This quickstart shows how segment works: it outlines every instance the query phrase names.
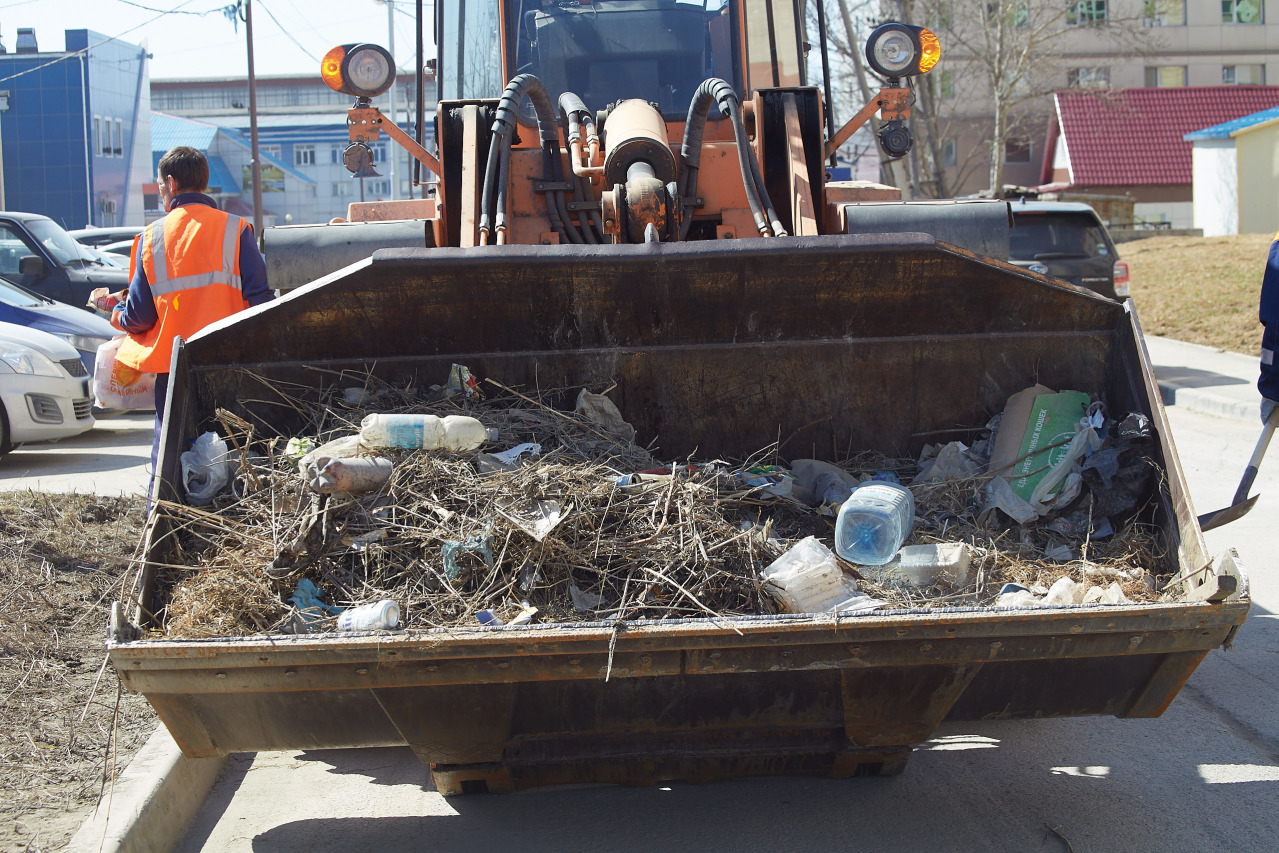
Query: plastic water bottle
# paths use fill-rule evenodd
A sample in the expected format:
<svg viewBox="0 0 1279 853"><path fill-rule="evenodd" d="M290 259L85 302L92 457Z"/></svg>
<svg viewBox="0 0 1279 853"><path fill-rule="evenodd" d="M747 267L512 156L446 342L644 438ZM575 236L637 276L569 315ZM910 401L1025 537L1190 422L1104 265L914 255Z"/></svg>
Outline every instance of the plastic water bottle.
<svg viewBox="0 0 1279 853"><path fill-rule="evenodd" d="M840 508L836 524L835 549L840 556L851 562L864 565L882 565L891 561L913 529L915 511L913 495L907 488L892 483L871 481L857 488Z"/></svg>
<svg viewBox="0 0 1279 853"><path fill-rule="evenodd" d="M400 608L394 600L387 599L345 610L338 615L337 630L344 632L382 630L393 630L398 626L400 618Z"/></svg>
<svg viewBox="0 0 1279 853"><path fill-rule="evenodd" d="M393 468L392 460L384 457L363 457L349 458L317 456L314 461L314 471L307 481L310 488L317 493L330 494L338 492L363 493L380 489L390 478Z"/></svg>
<svg viewBox="0 0 1279 853"><path fill-rule="evenodd" d="M441 418L432 415L414 414L371 414L362 419L360 434L361 442L370 447L390 447L461 452L474 449L490 438L489 432L479 420L465 416L448 416Z"/></svg>

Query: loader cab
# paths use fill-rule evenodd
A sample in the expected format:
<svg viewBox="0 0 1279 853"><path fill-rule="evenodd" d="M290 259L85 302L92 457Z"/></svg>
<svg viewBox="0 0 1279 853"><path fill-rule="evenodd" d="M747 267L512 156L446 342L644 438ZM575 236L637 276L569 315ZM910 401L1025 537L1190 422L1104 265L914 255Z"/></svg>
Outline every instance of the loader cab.
<svg viewBox="0 0 1279 853"><path fill-rule="evenodd" d="M494 98L516 74L532 73L544 82L554 103L563 92L574 91L594 111L627 98L640 98L656 105L668 121L684 119L695 89L708 77L724 78L745 99L752 87L803 85L801 16L795 0L506 0L500 3L481 3L474 0L441 0L437 4L437 24L439 100ZM758 79L748 79L748 67Z"/></svg>

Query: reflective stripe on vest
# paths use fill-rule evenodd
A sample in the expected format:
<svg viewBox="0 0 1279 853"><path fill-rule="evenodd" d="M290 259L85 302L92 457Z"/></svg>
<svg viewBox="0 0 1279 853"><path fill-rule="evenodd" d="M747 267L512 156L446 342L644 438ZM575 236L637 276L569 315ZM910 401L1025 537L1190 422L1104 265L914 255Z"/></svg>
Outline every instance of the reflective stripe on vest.
<svg viewBox="0 0 1279 853"><path fill-rule="evenodd" d="M165 256L164 219L157 220L150 227L150 239L152 265L155 273L155 280L150 282L153 296L157 298L182 290L193 289L213 284L224 284L242 292L242 278L232 272L237 267L236 260L239 249L239 240L243 219L234 215L227 215L223 243L222 269L217 271L173 277L169 277L168 263Z"/></svg>

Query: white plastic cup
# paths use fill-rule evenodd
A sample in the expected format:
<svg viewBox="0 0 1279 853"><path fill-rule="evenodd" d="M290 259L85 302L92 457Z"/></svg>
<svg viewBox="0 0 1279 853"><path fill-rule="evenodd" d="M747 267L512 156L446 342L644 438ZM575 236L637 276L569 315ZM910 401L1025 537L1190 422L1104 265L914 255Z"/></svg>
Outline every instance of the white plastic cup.
<svg viewBox="0 0 1279 853"><path fill-rule="evenodd" d="M347 632L385 630L393 630L398 626L400 618L400 608L394 600L388 599L344 610L338 617L337 626L338 631Z"/></svg>
<svg viewBox="0 0 1279 853"><path fill-rule="evenodd" d="M913 496L909 489L892 483L873 481L859 486L840 508L836 524L835 550L844 560L863 565L882 565L892 560L913 529L915 510Z"/></svg>

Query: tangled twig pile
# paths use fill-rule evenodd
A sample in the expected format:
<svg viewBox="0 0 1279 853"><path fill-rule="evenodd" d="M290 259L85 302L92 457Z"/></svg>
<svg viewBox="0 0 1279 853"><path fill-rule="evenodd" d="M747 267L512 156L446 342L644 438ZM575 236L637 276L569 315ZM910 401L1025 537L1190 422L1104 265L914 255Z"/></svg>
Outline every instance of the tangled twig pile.
<svg viewBox="0 0 1279 853"><path fill-rule="evenodd" d="M488 400L464 400L460 395L426 404L403 391L370 391L367 381L360 393L327 399L313 417L319 441L354 432L367 411L471 415L500 436L490 453L536 442L542 452L515 466L479 470L474 454L379 449L395 463L388 485L374 493L320 495L306 491L282 437L258 438L252 425L223 411L218 416L242 463L232 491L206 509L163 503L173 522L177 560L162 571L169 589L164 628L170 637L208 637L308 629L288 599L299 579L310 579L337 608L394 598L409 629L477 625L477 617L509 621L534 609L539 623L728 616L778 612L760 571L800 539L813 534L829 542L834 520L797 501L770 493L755 480L760 465L779 462L772 447L747 460L659 462L646 450L582 415L554 410L542 401L507 388ZM858 585L893 608L989 603L1005 580L1047 585L1066 574L1087 582L1095 571L1120 580L1132 601L1155 598L1146 573L1158 574L1165 561L1152 534L1132 525L1101 545L1085 542L1082 558L1066 564L1044 560L1044 537L990 528L978 518L974 498L979 479L914 486L918 517L911 543L966 541L972 547L974 571L965 587L910 588L862 579ZM908 481L916 463L865 455L843 463L853 473L895 470ZM332 630L331 616L310 623L309 629Z"/></svg>

